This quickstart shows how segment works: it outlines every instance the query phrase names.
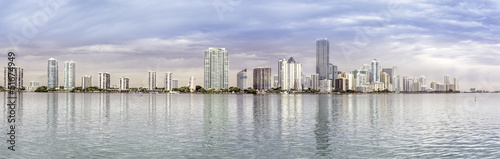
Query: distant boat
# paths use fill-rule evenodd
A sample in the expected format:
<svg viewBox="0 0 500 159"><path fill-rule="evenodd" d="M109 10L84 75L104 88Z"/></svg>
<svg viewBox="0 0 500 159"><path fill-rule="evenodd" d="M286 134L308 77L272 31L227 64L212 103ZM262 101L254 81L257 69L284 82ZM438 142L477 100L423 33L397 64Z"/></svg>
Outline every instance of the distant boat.
<svg viewBox="0 0 500 159"><path fill-rule="evenodd" d="M288 92L286 91L282 92L279 93L283 94L288 94Z"/></svg>

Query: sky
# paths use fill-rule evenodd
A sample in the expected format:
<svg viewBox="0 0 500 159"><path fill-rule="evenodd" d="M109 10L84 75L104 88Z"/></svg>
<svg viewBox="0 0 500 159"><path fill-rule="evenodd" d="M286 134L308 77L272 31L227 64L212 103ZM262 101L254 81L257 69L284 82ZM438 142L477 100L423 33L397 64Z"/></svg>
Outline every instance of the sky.
<svg viewBox="0 0 500 159"><path fill-rule="evenodd" d="M41 85L47 85L47 60L52 57L59 61L59 85L63 85L63 62L70 59L76 62L76 85L80 87L82 75L93 75L93 85L97 84L98 72L110 72L113 85L118 85L118 77L129 76L131 87L146 87L148 70L156 70L158 87L163 87L164 72L173 72L173 79L179 80L179 86L187 85L190 76L197 77L197 84L203 86L203 61L204 51L211 47L226 48L229 53L230 86L236 86L236 75L241 69L265 66L272 67L273 74L277 72L278 60L292 57L303 65L303 71L307 76L315 72L315 43L317 38L328 38L330 45L330 63L337 65L340 71L348 72L370 63L372 59L377 59L383 68L398 66L400 76L418 77L422 75L426 76L428 83L435 81L443 83L445 75L459 78L462 92L471 88L500 91L500 2L491 0L461 1L408 0L396 1L355 0L343 1L321 0L242 0L146 1L90 0L86 1L66 0L28 0L14 1L0 0L0 49L7 64L7 52L13 51L17 54L15 63L24 68L24 85L28 86L30 81L39 81ZM249 71L249 87L252 79Z"/></svg>

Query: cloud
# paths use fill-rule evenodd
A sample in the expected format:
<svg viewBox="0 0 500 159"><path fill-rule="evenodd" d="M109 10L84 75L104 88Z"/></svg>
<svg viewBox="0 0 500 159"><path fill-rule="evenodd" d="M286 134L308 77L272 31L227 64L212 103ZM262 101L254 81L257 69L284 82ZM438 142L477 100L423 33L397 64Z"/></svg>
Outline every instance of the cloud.
<svg viewBox="0 0 500 159"><path fill-rule="evenodd" d="M240 4L214 0L202 1L118 1L114 0L102 1L70 1L56 10L45 25L36 28L36 34L18 47L18 63L25 68L25 81L36 80L46 84L46 60L52 56L61 62L71 59L77 62L77 76L89 74L97 77L97 72L106 71L110 72L115 83L120 76L130 76L132 86L144 86L142 81L148 69L156 69L160 72L174 72L174 79L179 79L181 83L187 83L189 76L196 76L201 86L203 79L203 52L209 47L224 47L230 52L230 85L236 85L235 77L237 72L244 68L251 69L260 66L271 66L276 73L278 59L293 57L303 64L303 69L306 74L315 73L315 39L327 37L330 42L330 61L338 66L341 71L348 71L358 68L375 57L385 66L399 66L401 74L413 76L426 75L429 80L439 80L446 74L455 74L463 81L462 88L471 87L480 80L470 76L474 69L481 69L485 77L499 68L500 20L500 2L486 0L472 1L425 1L409 0L396 2L359 0L347 1L286 1L282 0L270 1L252 1L242 0ZM46 6L37 1L5 2L0 8L0 50L5 52L13 48L7 36L12 32L23 37L24 17L31 18ZM346 46L354 48L356 52L346 53L341 50ZM214 4L223 6L224 13L219 14ZM500 89L500 85L490 82L493 88ZM497 74L492 74L491 79L498 79Z"/></svg>

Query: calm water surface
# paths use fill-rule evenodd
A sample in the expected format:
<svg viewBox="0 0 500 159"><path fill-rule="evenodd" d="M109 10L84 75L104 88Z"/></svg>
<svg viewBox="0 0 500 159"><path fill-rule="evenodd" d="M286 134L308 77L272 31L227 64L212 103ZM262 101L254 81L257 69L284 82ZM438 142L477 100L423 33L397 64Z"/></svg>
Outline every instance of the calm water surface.
<svg viewBox="0 0 500 159"><path fill-rule="evenodd" d="M172 95L158 94L91 94L69 93L24 93L18 98L15 152L8 151L6 142L8 130L6 100L7 95L3 93L0 124L2 128L0 158L187 158L500 158L500 94L422 94L406 95L400 94L380 95L202 95L176 94Z"/></svg>

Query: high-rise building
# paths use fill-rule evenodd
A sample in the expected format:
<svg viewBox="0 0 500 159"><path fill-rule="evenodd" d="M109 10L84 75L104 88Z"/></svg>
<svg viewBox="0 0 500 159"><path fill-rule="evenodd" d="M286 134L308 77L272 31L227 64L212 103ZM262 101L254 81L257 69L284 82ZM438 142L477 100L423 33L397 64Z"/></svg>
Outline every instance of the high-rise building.
<svg viewBox="0 0 500 159"><path fill-rule="evenodd" d="M102 73L104 72L99 72L99 88L102 89L110 89L110 74L108 72Z"/></svg>
<svg viewBox="0 0 500 159"><path fill-rule="evenodd" d="M155 90L156 86L156 72L154 70L150 70L148 74L148 90Z"/></svg>
<svg viewBox="0 0 500 159"><path fill-rule="evenodd" d="M172 86L172 74L174 73L168 72L166 73L165 74L165 79L164 86L165 84L164 89L164 90L168 91L172 91L173 87Z"/></svg>
<svg viewBox="0 0 500 159"><path fill-rule="evenodd" d="M400 77L398 73L398 68L399 67L395 66L393 68L393 74L392 78L393 84L392 83L393 87L393 91L396 91L394 92L399 93L401 90L401 86Z"/></svg>
<svg viewBox="0 0 500 159"><path fill-rule="evenodd" d="M332 81L332 82L331 86L334 87L335 87L335 79L337 78L336 73L338 70L337 66L330 63L328 66L329 66L328 69L328 79Z"/></svg>
<svg viewBox="0 0 500 159"><path fill-rule="evenodd" d="M455 77L454 80L454 91L460 91L459 86L459 82L458 78Z"/></svg>
<svg viewBox="0 0 500 159"><path fill-rule="evenodd" d="M381 67L379 62L375 59L373 61L372 59L371 66L371 71L372 77L370 82L380 82L380 77Z"/></svg>
<svg viewBox="0 0 500 159"><path fill-rule="evenodd" d="M244 90L248 88L247 85L247 70L246 68L237 73L237 86L240 90Z"/></svg>
<svg viewBox="0 0 500 159"><path fill-rule="evenodd" d="M427 85L426 78L424 75L422 75L420 76L418 81L423 85Z"/></svg>
<svg viewBox="0 0 500 159"><path fill-rule="evenodd" d="M381 78L381 83L384 83L384 89L390 90L391 89L390 86L390 79L391 79L389 74L385 72L381 72L380 74Z"/></svg>
<svg viewBox="0 0 500 159"><path fill-rule="evenodd" d="M76 66L75 62L71 60L69 60L64 62L64 70L63 74L64 82L64 89L66 90L70 90L74 88L75 87L75 83L76 77L75 79Z"/></svg>
<svg viewBox="0 0 500 159"><path fill-rule="evenodd" d="M344 90L344 91L348 90L348 79L346 78L340 77L335 80L335 85L338 87L335 87L335 90Z"/></svg>
<svg viewBox="0 0 500 159"><path fill-rule="evenodd" d="M9 68L10 67L4 67L4 83L5 89L9 89L9 86L13 86L16 88L22 88L23 86L23 68L22 68L18 66L12 66L10 71ZM15 77L15 81L10 82L12 81L9 80L9 73Z"/></svg>
<svg viewBox="0 0 500 159"><path fill-rule="evenodd" d="M319 90L319 75L317 74L312 74L311 77L311 89L318 90Z"/></svg>
<svg viewBox="0 0 500 159"><path fill-rule="evenodd" d="M291 56L288 60L284 59L279 60L278 64L279 80L279 84L278 84L281 88L283 90L289 90L293 89L299 91L301 91L302 87L301 78L302 80L302 64L299 63L294 60Z"/></svg>
<svg viewBox="0 0 500 159"><path fill-rule="evenodd" d="M278 74L274 74L273 77L273 87L271 88L278 88L279 86L279 78Z"/></svg>
<svg viewBox="0 0 500 159"><path fill-rule="evenodd" d="M48 61L48 84L47 89L56 88L58 88L58 61L53 58L50 58Z"/></svg>
<svg viewBox="0 0 500 159"><path fill-rule="evenodd" d="M319 76L319 80L328 79L328 75L329 55L329 43L328 39L324 38L325 39L317 39L316 44L316 72Z"/></svg>
<svg viewBox="0 0 500 159"><path fill-rule="evenodd" d="M309 77L303 76L304 80L303 85L303 90L309 90L307 89L311 88L311 78Z"/></svg>
<svg viewBox="0 0 500 159"><path fill-rule="evenodd" d="M330 93L332 91L331 80L325 79L324 80L320 80L319 83L319 88L321 93Z"/></svg>
<svg viewBox="0 0 500 159"><path fill-rule="evenodd" d="M173 89L176 88L178 89L179 88L178 84L178 80L172 80L172 87Z"/></svg>
<svg viewBox="0 0 500 159"><path fill-rule="evenodd" d="M39 86L39 82L37 81L30 81L30 86L28 87L28 91L35 91Z"/></svg>
<svg viewBox="0 0 500 159"><path fill-rule="evenodd" d="M390 79L389 80L389 84L393 84L393 77L394 75L393 68L384 68L383 67L382 72L384 72L388 74Z"/></svg>
<svg viewBox="0 0 500 159"><path fill-rule="evenodd" d="M82 88L83 90L87 88L92 86L92 76L86 75L85 74L82 78Z"/></svg>
<svg viewBox="0 0 500 159"><path fill-rule="evenodd" d="M266 90L271 89L271 74L272 76L271 67L258 67L253 69L253 88L257 90Z"/></svg>
<svg viewBox="0 0 500 159"><path fill-rule="evenodd" d="M192 93L196 91L196 78L192 76L193 77L190 77L188 86L190 90L191 94Z"/></svg>
<svg viewBox="0 0 500 159"><path fill-rule="evenodd" d="M452 84L451 83L451 79L450 75L446 75L445 77L444 75L444 85Z"/></svg>
<svg viewBox="0 0 500 159"><path fill-rule="evenodd" d="M228 89L229 87L229 64L228 53L225 48L209 48L209 49L205 51L204 66L204 86L206 90L213 89L217 90L224 89Z"/></svg>
<svg viewBox="0 0 500 159"><path fill-rule="evenodd" d="M129 78L127 77L120 77L119 80L119 89L122 90L128 90L129 88Z"/></svg>

